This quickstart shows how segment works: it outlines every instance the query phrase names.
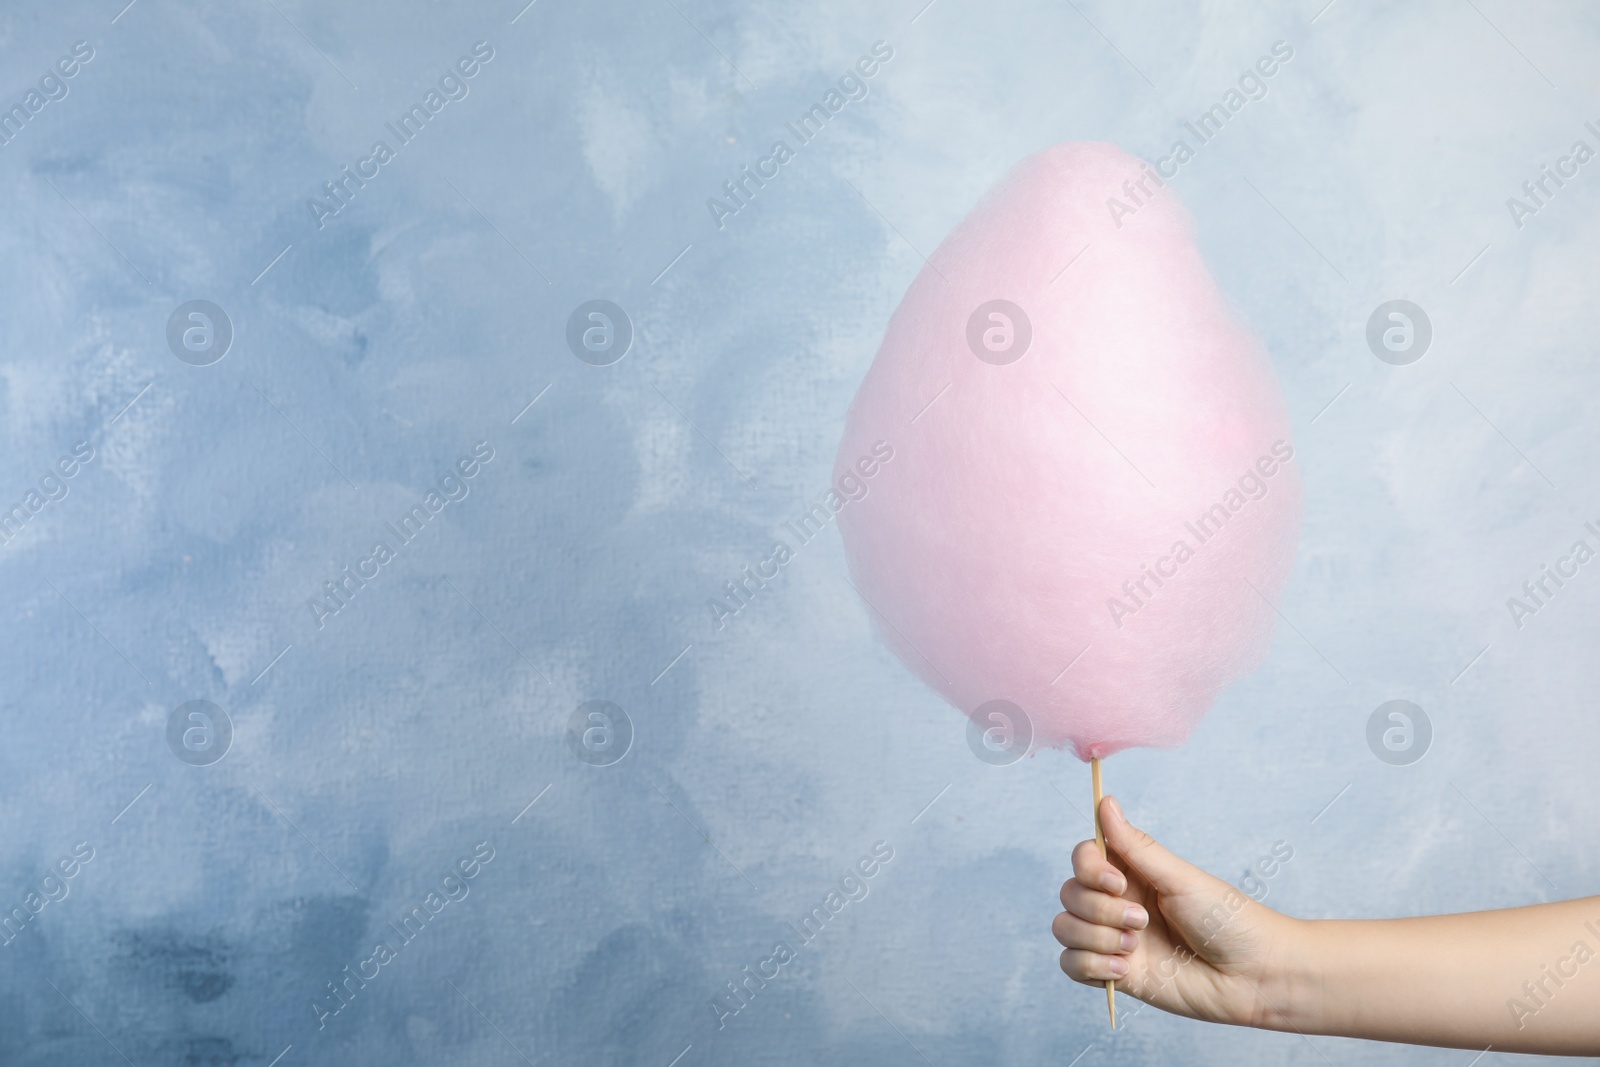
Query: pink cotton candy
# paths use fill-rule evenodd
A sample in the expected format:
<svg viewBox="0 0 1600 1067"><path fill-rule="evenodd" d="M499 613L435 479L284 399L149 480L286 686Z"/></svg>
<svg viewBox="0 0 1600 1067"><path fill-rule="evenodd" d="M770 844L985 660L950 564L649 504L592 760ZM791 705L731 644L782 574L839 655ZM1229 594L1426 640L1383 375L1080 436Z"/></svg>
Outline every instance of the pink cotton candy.
<svg viewBox="0 0 1600 1067"><path fill-rule="evenodd" d="M1224 688L1259 666L1270 642L1276 602L1293 563L1302 497L1284 404L1263 347L1233 316L1199 254L1188 214L1147 164L1106 143L1066 143L1027 158L947 237L903 297L848 415L834 475L857 474L879 441L893 450L862 498L840 511L839 523L854 584L873 610L884 639L914 672L969 716L992 699L1010 700L1027 712L1039 744L1073 747L1081 759L1100 758L1127 747L1180 745ZM1031 332L1017 316L993 300L1022 308Z"/></svg>

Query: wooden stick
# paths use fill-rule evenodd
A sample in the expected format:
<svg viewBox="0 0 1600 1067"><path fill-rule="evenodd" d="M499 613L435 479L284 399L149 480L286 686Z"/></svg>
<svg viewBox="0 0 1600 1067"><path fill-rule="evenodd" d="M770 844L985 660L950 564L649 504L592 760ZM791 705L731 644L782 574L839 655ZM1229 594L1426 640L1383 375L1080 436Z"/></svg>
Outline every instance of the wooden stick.
<svg viewBox="0 0 1600 1067"><path fill-rule="evenodd" d="M1100 807L1103 796L1101 766L1099 758L1091 759L1092 786L1093 790L1095 839L1103 857L1107 857L1107 849L1101 820ZM1106 979L1105 984L1111 1028L1116 1028L1115 979Z"/></svg>

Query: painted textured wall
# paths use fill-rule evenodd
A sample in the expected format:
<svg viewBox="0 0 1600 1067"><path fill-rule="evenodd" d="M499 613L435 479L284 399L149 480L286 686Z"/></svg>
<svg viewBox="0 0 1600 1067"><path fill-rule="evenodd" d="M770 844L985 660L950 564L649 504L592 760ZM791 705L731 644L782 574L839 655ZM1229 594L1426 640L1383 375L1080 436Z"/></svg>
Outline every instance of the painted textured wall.
<svg viewBox="0 0 1600 1067"><path fill-rule="evenodd" d="M1186 138L1194 150L1174 179L1221 285L1268 344L1288 399L1308 502L1302 546L1266 667L1224 697L1184 750L1119 755L1107 778L1134 818L1183 855L1236 883L1277 844L1293 858L1250 889L1297 916L1385 916L1505 906L1596 892L1597 561L1525 613L1507 603L1600 525L1596 271L1600 161L1562 165L1578 141L1600 150L1595 12L1580 3L1110 4L566 2L343 4L68 1L0 12L0 190L0 482L4 744L0 777L0 1060L8 1064L1098 1064L1460 1064L1462 1054L1207 1027L1143 1011L1108 1033L1102 997L1063 978L1049 926L1072 844L1089 834L1086 769L1057 751L994 767L968 750L964 722L893 660L847 581L833 525L802 542L786 527L824 498L845 408L921 258L1019 158L1059 140L1111 139L1155 162ZM1279 41L1293 52L1203 145L1187 129ZM1368 319L1391 299L1420 308L1432 336L1369 345ZM780 539L793 557L746 601L712 605ZM1411 748L1368 744L1375 708L1413 701ZM837 889L844 905L809 942L789 929ZM772 973L735 1012L712 1005L748 968ZM841 105L818 130L789 128L833 89ZM730 198L746 167L778 174ZM1527 193L1545 165L1577 173Z"/></svg>

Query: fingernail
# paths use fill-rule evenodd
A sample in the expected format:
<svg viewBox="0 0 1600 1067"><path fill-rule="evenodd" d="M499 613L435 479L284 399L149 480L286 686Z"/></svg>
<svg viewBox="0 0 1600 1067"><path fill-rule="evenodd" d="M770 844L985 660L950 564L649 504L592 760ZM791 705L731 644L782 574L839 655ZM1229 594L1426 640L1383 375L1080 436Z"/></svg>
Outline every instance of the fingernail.
<svg viewBox="0 0 1600 1067"><path fill-rule="evenodd" d="M1120 944L1121 950L1125 952L1133 950L1136 945L1136 938L1132 933L1125 931L1120 935Z"/></svg>
<svg viewBox="0 0 1600 1067"><path fill-rule="evenodd" d="M1105 871L1100 877L1100 883L1103 889L1112 894L1120 894L1123 890L1122 876L1114 871Z"/></svg>
<svg viewBox="0 0 1600 1067"><path fill-rule="evenodd" d="M1117 976L1121 976L1126 974L1128 970L1128 962L1122 958L1117 956L1112 956L1109 962L1109 968L1112 974Z"/></svg>
<svg viewBox="0 0 1600 1067"><path fill-rule="evenodd" d="M1108 796L1102 800L1102 819L1107 814L1116 819L1125 821L1125 817L1114 797Z"/></svg>
<svg viewBox="0 0 1600 1067"><path fill-rule="evenodd" d="M1148 915L1144 908L1133 904L1125 910L1124 921L1125 925L1135 929L1142 929L1148 924Z"/></svg>

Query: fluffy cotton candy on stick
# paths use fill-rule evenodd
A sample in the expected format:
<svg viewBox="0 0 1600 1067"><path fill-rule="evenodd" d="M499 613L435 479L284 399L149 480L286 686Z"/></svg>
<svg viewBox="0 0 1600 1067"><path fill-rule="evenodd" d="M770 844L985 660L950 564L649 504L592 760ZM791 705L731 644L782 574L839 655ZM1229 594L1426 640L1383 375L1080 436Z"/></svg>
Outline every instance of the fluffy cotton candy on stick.
<svg viewBox="0 0 1600 1067"><path fill-rule="evenodd" d="M1152 169L1109 143L1067 143L1024 160L944 241L903 298L849 412L834 474L849 474L879 440L894 448L893 466L874 480L870 494L838 515L850 571L890 647L923 680L969 716L994 699L1010 700L1027 714L1035 740L1095 761L1126 747L1180 745L1223 688L1259 666L1270 640L1276 600L1293 564L1301 498L1284 404L1263 348L1232 314L1199 255L1188 215Z"/></svg>

